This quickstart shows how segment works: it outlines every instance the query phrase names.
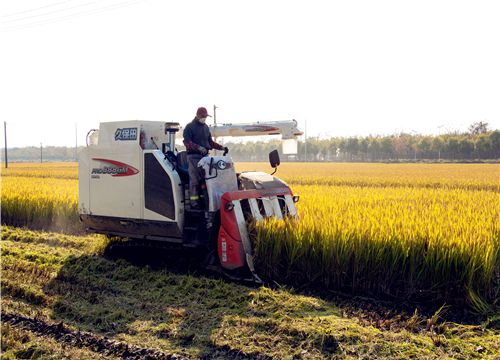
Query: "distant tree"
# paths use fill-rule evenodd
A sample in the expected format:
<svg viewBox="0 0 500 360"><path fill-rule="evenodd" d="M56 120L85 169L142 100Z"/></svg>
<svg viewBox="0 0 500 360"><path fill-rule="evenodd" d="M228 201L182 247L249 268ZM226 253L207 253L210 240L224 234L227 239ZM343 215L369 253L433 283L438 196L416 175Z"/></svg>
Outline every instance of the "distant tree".
<svg viewBox="0 0 500 360"><path fill-rule="evenodd" d="M441 159L441 152L443 151L444 143L441 137L437 136L432 139L431 147L431 151L432 151L436 154L437 154L438 159Z"/></svg>
<svg viewBox="0 0 500 360"><path fill-rule="evenodd" d="M483 134L488 132L488 128L489 124L486 122L478 121L480 122L475 122L470 125L468 130L471 135L476 135Z"/></svg>
<svg viewBox="0 0 500 360"><path fill-rule="evenodd" d="M375 162L378 158L379 160L380 146L379 139L376 137L370 137L369 139L368 150L371 156L371 160Z"/></svg>
<svg viewBox="0 0 500 360"><path fill-rule="evenodd" d="M330 139L328 143L329 143L329 147L328 150L330 154L332 160L337 160L337 151L339 147L339 145L340 139L336 138L332 139Z"/></svg>
<svg viewBox="0 0 500 360"><path fill-rule="evenodd" d="M320 157L322 161L327 160L325 161L330 161L331 159L331 155L332 153L330 149L331 140L329 139L322 139L318 141L318 144L320 153Z"/></svg>
<svg viewBox="0 0 500 360"><path fill-rule="evenodd" d="M411 154L409 154L408 158L412 158L416 160L417 159L418 145L419 139L418 137L413 135L409 135L408 139L408 143L410 148Z"/></svg>
<svg viewBox="0 0 500 360"><path fill-rule="evenodd" d="M339 152L338 151L339 156L339 160L345 160L344 154L347 152L346 148L347 144L347 140L344 138L340 138L338 142L338 146Z"/></svg>
<svg viewBox="0 0 500 360"><path fill-rule="evenodd" d="M320 147L319 143L318 138L309 138L307 142L308 158L310 160L315 161L319 160L319 156Z"/></svg>
<svg viewBox="0 0 500 360"><path fill-rule="evenodd" d="M407 134L401 134L396 137L393 140L395 154L398 159L406 159L410 157L411 149L411 141L410 143L411 136Z"/></svg>
<svg viewBox="0 0 500 360"><path fill-rule="evenodd" d="M346 146L346 152L350 154L350 160L353 160L353 156L356 156L358 153L359 148L358 147L358 139L355 137L350 137L352 138L348 138Z"/></svg>
<svg viewBox="0 0 500 360"><path fill-rule="evenodd" d="M369 143L367 138L361 138L359 141L359 146L358 146L360 154L361 152L362 161L365 161L368 153L368 147Z"/></svg>
<svg viewBox="0 0 500 360"><path fill-rule="evenodd" d="M499 130L495 130L490 133L489 138L491 144L492 156L489 158L494 158L499 159L500 157L500 132Z"/></svg>
<svg viewBox="0 0 500 360"><path fill-rule="evenodd" d="M394 154L394 148L392 140L390 137L384 137L381 142L381 151L384 155L386 159L392 159Z"/></svg>
<svg viewBox="0 0 500 360"><path fill-rule="evenodd" d="M446 144L446 151L448 155L448 158L455 160L457 156L459 152L459 141L454 137L450 137L452 138L448 138Z"/></svg>
<svg viewBox="0 0 500 360"><path fill-rule="evenodd" d="M431 142L428 138L424 137L418 142L418 150L420 151L422 155L421 157L426 159L431 148Z"/></svg>
<svg viewBox="0 0 500 360"><path fill-rule="evenodd" d="M480 134L482 135L479 135L474 145L475 145L475 154L479 159L484 158L484 159L489 157L492 153L492 149L491 144L490 137L485 134Z"/></svg>
<svg viewBox="0 0 500 360"><path fill-rule="evenodd" d="M473 157L472 156L474 149L474 143L470 140L466 138L464 138L459 141L458 147L459 153L459 158L465 159L469 159Z"/></svg>

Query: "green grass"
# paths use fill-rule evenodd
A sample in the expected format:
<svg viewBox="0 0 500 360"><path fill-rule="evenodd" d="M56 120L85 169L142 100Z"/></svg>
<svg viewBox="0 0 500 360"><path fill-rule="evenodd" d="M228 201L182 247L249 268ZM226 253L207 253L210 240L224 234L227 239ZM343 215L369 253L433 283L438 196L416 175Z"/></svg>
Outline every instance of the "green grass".
<svg viewBox="0 0 500 360"><path fill-rule="evenodd" d="M1 345L2 359L6 360L21 359L77 359L111 359L115 357L110 357L88 350L59 343L53 339L35 335L29 331L7 324L2 324Z"/></svg>
<svg viewBox="0 0 500 360"><path fill-rule="evenodd" d="M367 306L365 302L327 299L298 293L287 288L254 287L187 272L174 272L168 264L158 269L148 266L136 266L122 259L110 260L101 255L107 240L98 236L71 236L2 227L2 312L47 320L53 323L62 322L72 329L87 331L119 341L161 351L168 354L175 353L188 357L231 358L325 359L330 358L493 358L500 353L499 332L494 317L488 322L471 325L455 324L442 318L395 311L389 307ZM46 358L49 353L61 358L91 358L98 354L90 349L62 345L49 337L34 334L14 326L2 324L2 358Z"/></svg>

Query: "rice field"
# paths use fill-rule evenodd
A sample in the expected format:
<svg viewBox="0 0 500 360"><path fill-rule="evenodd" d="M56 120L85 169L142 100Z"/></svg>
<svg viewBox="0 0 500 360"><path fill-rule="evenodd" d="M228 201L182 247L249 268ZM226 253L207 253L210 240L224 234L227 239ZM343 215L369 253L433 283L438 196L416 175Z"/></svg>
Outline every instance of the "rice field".
<svg viewBox="0 0 500 360"><path fill-rule="evenodd" d="M311 164L283 163L276 175L288 182L301 199L298 205L301 221L277 223L270 221L259 225L255 243L256 256L260 271L268 278L298 286L309 284L329 289L424 301L449 301L455 299L463 299L478 311L487 312L498 305L500 276L500 168L498 164L353 164L319 163ZM2 223L70 232L78 231L77 194L78 185L76 164L56 163L52 164L11 164L7 170L2 169ZM241 163L236 166L238 171L253 170L270 170L267 163Z"/></svg>
<svg viewBox="0 0 500 360"><path fill-rule="evenodd" d="M342 163L282 163L276 175L286 181L294 185L323 185L336 186L340 185L353 186L397 187L452 188L458 188L500 191L500 164L392 164ZM78 179L78 163L16 163L9 165L9 169L1 168L1 174L3 178L13 176L73 179ZM237 171L270 171L269 163L261 163L243 162L238 164Z"/></svg>
<svg viewBox="0 0 500 360"><path fill-rule="evenodd" d="M290 222L268 221L260 226L255 246L261 273L270 278L299 286L312 283L318 286L359 293L369 293L396 298L429 302L439 300L467 298L470 304L487 312L487 306L481 299L498 297L498 285L494 286L494 280L498 275L500 262L499 193L483 190L469 191L458 189L386 188L337 186L302 186L294 186L295 191L301 195L300 222Z"/></svg>
<svg viewBox="0 0 500 360"><path fill-rule="evenodd" d="M7 169L3 168L1 170L1 174L2 178L9 177L20 177L47 178L72 179L78 179L78 163L53 162L55 163L11 163Z"/></svg>
<svg viewBox="0 0 500 360"><path fill-rule="evenodd" d="M81 231L78 215L78 180L61 178L26 176L12 176L2 177L2 194L1 198L2 208L1 212L2 218L2 223L17 226L27 226L39 229L49 229L63 231L72 233L73 232Z"/></svg>

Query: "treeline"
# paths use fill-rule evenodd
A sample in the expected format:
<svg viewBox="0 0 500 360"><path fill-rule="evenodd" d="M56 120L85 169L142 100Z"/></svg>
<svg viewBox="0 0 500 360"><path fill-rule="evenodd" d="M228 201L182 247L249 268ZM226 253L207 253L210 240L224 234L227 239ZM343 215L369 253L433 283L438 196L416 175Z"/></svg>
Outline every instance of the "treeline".
<svg viewBox="0 0 500 360"><path fill-rule="evenodd" d="M354 161L359 162L396 161L459 161L500 160L500 130L495 130L478 133L450 134L435 136L413 135L404 133L395 135L385 136L350 137L337 137L326 139L308 138L307 142L299 141L297 155L281 155L282 160L297 161ZM8 149L9 161L24 161L28 162L49 161L76 161L75 148L67 147L27 147ZM237 143L225 141L225 145L229 147L232 158L237 161L267 161L269 152L274 149L278 149L281 154L281 144L280 140ZM2 163L4 160L4 155L2 150ZM79 147L78 154L83 149Z"/></svg>
<svg viewBox="0 0 500 360"><path fill-rule="evenodd" d="M84 147L78 147L77 153L75 153L75 147L58 147L54 146L40 147L33 147L8 148L7 153L9 162L39 162L72 161L76 161L78 155L83 148ZM5 160L5 149L1 148L1 158L2 164Z"/></svg>
<svg viewBox="0 0 500 360"><path fill-rule="evenodd" d="M457 161L496 160L500 159L500 131L496 130L477 134L449 134L436 136L413 135L404 133L390 136L338 137L328 139L308 138L306 142L299 142L297 155L282 155L282 159L286 159L298 161L354 161L359 162L396 161L418 161L422 160L437 161ZM280 141L264 142L226 143L234 160L266 161L268 152L276 148L281 151Z"/></svg>

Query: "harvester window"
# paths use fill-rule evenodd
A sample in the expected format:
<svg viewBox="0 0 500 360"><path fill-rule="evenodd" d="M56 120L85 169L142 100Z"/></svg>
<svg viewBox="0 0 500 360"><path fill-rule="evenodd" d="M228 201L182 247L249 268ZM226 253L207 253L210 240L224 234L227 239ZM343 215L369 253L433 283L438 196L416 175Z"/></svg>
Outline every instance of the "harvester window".
<svg viewBox="0 0 500 360"><path fill-rule="evenodd" d="M150 210L171 219L175 219L175 202L173 197L172 184L170 178L156 158L151 152L144 155L144 183L145 205L146 209Z"/></svg>

